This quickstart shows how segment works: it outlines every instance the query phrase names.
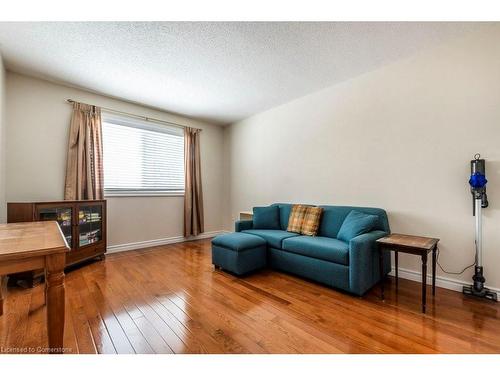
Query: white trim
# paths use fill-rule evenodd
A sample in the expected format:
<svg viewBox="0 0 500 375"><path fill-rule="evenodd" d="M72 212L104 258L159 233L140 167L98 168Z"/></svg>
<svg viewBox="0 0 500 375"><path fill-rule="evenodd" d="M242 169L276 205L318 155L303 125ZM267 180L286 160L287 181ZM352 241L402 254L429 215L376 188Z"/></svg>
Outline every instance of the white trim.
<svg viewBox="0 0 500 375"><path fill-rule="evenodd" d="M436 286L456 291L462 291L462 287L466 285L472 285L472 280L468 282L443 276L436 276ZM421 272L416 271L402 268L399 268L398 273L399 278L406 279L422 283L421 282ZM427 284L430 285L432 284L432 274L428 275L427 280ZM488 287L492 291L500 292L500 288ZM392 270L389 275L395 276L395 268L393 266Z"/></svg>
<svg viewBox="0 0 500 375"><path fill-rule="evenodd" d="M220 234L229 233L229 231L222 230L218 231L205 232L199 235L190 237L178 236L166 238L151 240L129 243L116 245L112 245L107 247L107 254L113 253L132 250L164 245L169 244L178 243L208 238L210 238Z"/></svg>

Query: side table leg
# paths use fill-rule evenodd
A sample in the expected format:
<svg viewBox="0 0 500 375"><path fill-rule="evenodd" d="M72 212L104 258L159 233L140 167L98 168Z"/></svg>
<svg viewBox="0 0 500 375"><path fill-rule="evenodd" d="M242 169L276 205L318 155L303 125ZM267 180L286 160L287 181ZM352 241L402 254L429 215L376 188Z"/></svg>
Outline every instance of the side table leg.
<svg viewBox="0 0 500 375"><path fill-rule="evenodd" d="M426 292L427 272L427 252L422 253L422 311L425 315L426 309Z"/></svg>
<svg viewBox="0 0 500 375"><path fill-rule="evenodd" d="M52 349L49 353L62 353L63 345L64 328L65 318L65 288L64 279L65 253L50 255L46 257L46 282L47 287L46 291L47 309L47 318L48 340L49 348Z"/></svg>
<svg viewBox="0 0 500 375"><path fill-rule="evenodd" d="M437 246L433 249L432 254L432 295L435 296L435 292L436 276L436 272L437 254Z"/></svg>
<svg viewBox="0 0 500 375"><path fill-rule="evenodd" d="M380 278L380 283L381 299L383 300L385 299L384 294L384 283L383 260L383 250L380 246L379 248L379 260Z"/></svg>
<svg viewBox="0 0 500 375"><path fill-rule="evenodd" d="M395 251L395 270L396 286L396 290L398 287L398 251Z"/></svg>

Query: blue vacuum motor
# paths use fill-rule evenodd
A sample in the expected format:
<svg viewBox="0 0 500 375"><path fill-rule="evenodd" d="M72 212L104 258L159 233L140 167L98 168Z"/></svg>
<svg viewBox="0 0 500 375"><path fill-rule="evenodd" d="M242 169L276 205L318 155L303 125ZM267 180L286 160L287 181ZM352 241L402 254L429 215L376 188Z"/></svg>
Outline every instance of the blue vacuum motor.
<svg viewBox="0 0 500 375"><path fill-rule="evenodd" d="M485 159L480 159L480 154L476 154L471 162L470 161L471 176L469 180L469 183L473 197L473 214L475 217L475 199L481 199L481 207L484 208L488 207L488 201L486 191L486 187L487 181L486 176Z"/></svg>
<svg viewBox="0 0 500 375"><path fill-rule="evenodd" d="M487 182L486 178L483 174L479 172L474 172L476 173L472 174L469 180L469 183L472 189L480 189L485 187Z"/></svg>

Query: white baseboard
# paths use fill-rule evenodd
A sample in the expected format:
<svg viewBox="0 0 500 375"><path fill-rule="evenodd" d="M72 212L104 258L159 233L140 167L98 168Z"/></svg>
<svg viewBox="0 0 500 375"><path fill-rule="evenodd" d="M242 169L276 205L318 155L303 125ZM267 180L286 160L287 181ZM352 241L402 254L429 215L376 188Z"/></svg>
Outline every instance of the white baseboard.
<svg viewBox="0 0 500 375"><path fill-rule="evenodd" d="M465 282L465 281L442 276L436 276L436 286L456 291L462 291L463 286L472 284L472 280L469 282ZM421 272L416 271L402 268L399 268L398 273L399 278L401 278L419 282L421 282ZM427 284L432 285L432 272L429 276L428 272ZM496 292L500 292L500 288L488 287L488 288ZM395 277L395 269L393 266L390 275Z"/></svg>
<svg viewBox="0 0 500 375"><path fill-rule="evenodd" d="M178 236L166 238L136 242L116 245L112 245L107 247L107 253L113 253L132 250L146 248L150 247L183 242L204 239L209 238L225 233L230 233L224 230L216 231L205 232L197 236L186 237L182 236Z"/></svg>

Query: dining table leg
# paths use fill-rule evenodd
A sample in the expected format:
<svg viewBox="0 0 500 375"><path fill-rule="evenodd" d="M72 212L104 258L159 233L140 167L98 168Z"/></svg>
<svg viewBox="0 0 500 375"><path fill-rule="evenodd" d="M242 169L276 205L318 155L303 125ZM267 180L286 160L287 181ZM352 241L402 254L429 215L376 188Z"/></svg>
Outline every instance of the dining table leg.
<svg viewBox="0 0 500 375"><path fill-rule="evenodd" d="M65 316L65 277L64 273L65 261L65 253L61 253L46 256L46 292L47 314L47 319L48 341L50 353L63 353L63 343Z"/></svg>
<svg viewBox="0 0 500 375"><path fill-rule="evenodd" d="M44 302L46 306L47 304L47 299L48 293L47 294L48 285L48 281L47 283L48 277L47 268L45 268L44 273L45 286L44 287Z"/></svg>
<svg viewBox="0 0 500 375"><path fill-rule="evenodd" d="M3 286L4 276L0 275L0 316L4 315L3 314L3 305L4 301L3 294Z"/></svg>

